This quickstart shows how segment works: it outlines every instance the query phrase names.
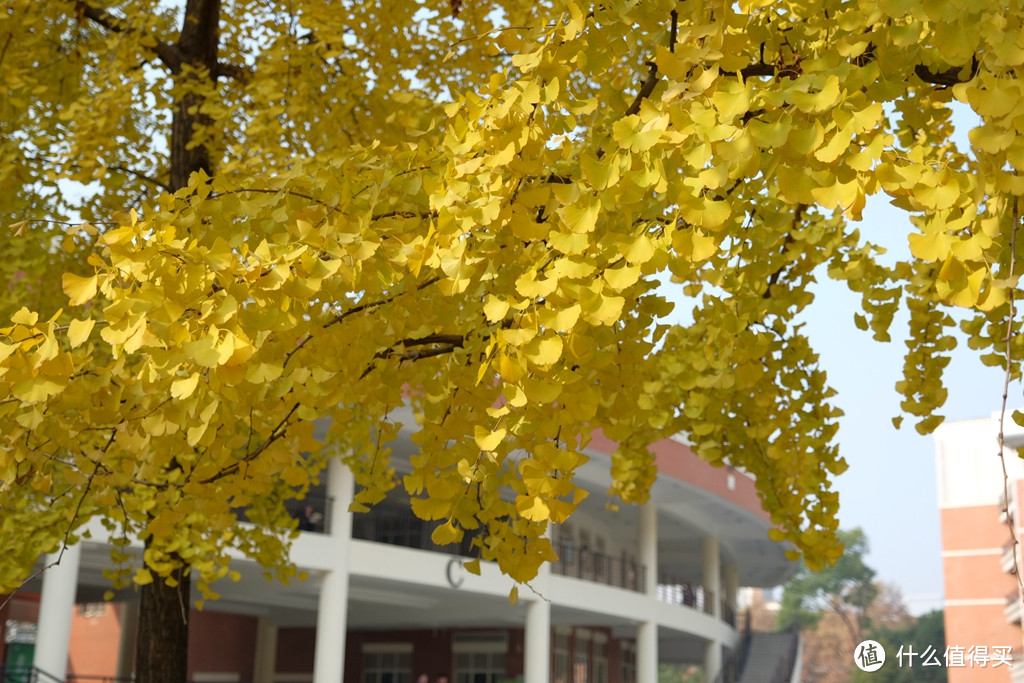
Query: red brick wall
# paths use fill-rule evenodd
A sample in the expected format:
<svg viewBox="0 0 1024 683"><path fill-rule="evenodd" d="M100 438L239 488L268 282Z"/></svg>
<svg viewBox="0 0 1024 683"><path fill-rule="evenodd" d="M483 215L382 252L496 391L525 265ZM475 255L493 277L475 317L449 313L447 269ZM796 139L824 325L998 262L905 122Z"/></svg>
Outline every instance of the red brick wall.
<svg viewBox="0 0 1024 683"><path fill-rule="evenodd" d="M376 643L409 643L413 646L412 667L412 677L425 672L433 682L440 673L454 674L454 667L452 651L453 634L470 631L483 631L492 632L500 630L506 634L508 645L506 661L506 675L510 678L522 677L524 670L524 629L467 629L451 630L438 629L434 630L356 631L347 633L346 648L345 681L361 681L362 650L364 645ZM591 633L603 633L607 638L607 656L610 674L610 683L617 683L620 668L617 647L608 629L590 628ZM311 657L307 669L284 669L280 663L285 642L279 639L278 671L312 671ZM310 633L310 643L314 636Z"/></svg>
<svg viewBox="0 0 1024 683"><path fill-rule="evenodd" d="M69 674L88 676L116 676L121 629L121 615L124 605L109 603L102 603L102 613L87 617L86 606L82 604L76 605L73 613L69 649Z"/></svg>
<svg viewBox="0 0 1024 683"><path fill-rule="evenodd" d="M965 507L947 508L940 510L942 530L943 561L946 600L945 613L946 642L950 646L962 647L966 651L973 647L987 647L990 651L997 646L1017 648L1022 644L1020 627L1009 623L1005 615L1006 598L1018 587L1015 578L1001 569L1002 549L1010 539L1009 527L999 521L1000 510L996 504ZM1007 682L1011 680L1010 669L1001 665L997 667L967 664L963 667L952 666L947 669L949 683L970 683ZM958 600L992 604L956 604Z"/></svg>
<svg viewBox="0 0 1024 683"><path fill-rule="evenodd" d="M990 653L994 646L1018 647L1020 642L1020 629L1007 623L1003 605L979 605L965 606L947 605L945 611L946 645L962 647L966 651L973 646L983 646L989 648ZM1010 669L1004 665L983 667L967 662L965 667L950 667L946 669L949 683L981 683L996 682L1007 683L1011 680Z"/></svg>
<svg viewBox="0 0 1024 683"><path fill-rule="evenodd" d="M276 671L280 673L305 673L313 671L315 655L315 628L279 628L277 642Z"/></svg>
<svg viewBox="0 0 1024 683"><path fill-rule="evenodd" d="M40 594L18 594L10 602L8 608L8 620L38 623Z"/></svg>
<svg viewBox="0 0 1024 683"><path fill-rule="evenodd" d="M724 467L715 467L702 460L686 445L670 439L666 439L651 445L651 450L656 458L656 463L659 473L694 485L736 505L763 519L768 520L769 516L763 509L753 481L741 473L732 471ZM595 431L589 447L602 452L612 453L618 445L606 437L599 431ZM734 478L734 490L729 490L728 479L731 473Z"/></svg>
<svg viewBox="0 0 1024 683"><path fill-rule="evenodd" d="M943 551L983 548L1000 548L1010 539L1007 525L999 523L999 509L997 505L984 505L980 506L948 508L940 510Z"/></svg>
<svg viewBox="0 0 1024 683"><path fill-rule="evenodd" d="M257 618L250 616L192 610L189 639L189 678L200 672L237 673L241 682L252 681L254 677L255 648L258 625Z"/></svg>

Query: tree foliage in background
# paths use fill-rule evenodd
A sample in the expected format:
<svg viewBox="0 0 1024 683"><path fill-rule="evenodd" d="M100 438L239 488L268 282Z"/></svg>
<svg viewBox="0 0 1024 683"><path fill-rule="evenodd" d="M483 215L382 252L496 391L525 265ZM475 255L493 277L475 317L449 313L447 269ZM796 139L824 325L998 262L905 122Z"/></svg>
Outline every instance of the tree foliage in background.
<svg viewBox="0 0 1024 683"><path fill-rule="evenodd" d="M838 499L830 480L847 466L836 451L833 394L795 317L814 300L808 289L820 267L864 296L857 323L883 340L901 300L910 308L910 341L899 389L921 432L938 425L951 305L972 309L964 328L987 363L1008 352L1015 375L1023 338L1003 343L1013 311L1024 160L1023 9L999 2L694 0L490 2L337 2L6 0L0 13L0 216L2 222L0 350L0 589L18 585L41 554L75 540L88 519L100 519L115 537L147 543L134 582L148 586L185 581L189 567L205 597L236 549L286 577L289 520L282 501L303 494L322 465L311 421L330 417L332 448L343 448L360 486L356 509L377 502L395 482L387 447L399 428L388 415L405 402L416 411L414 471L403 479L417 515L442 522L433 540L452 543L473 530L478 554L522 582L554 555L544 528L567 517L585 494L571 478L594 428L616 440L610 493L628 503L645 501L655 473L648 443L684 431L702 458L754 474L777 540L789 540L816 570L839 559ZM886 268L855 228L868 195L884 194L910 217L912 261ZM693 309L685 326L664 323L672 307L656 286L670 277ZM976 113L968 151L951 143L954 102ZM253 528L235 525L239 508L248 508Z"/></svg>
<svg viewBox="0 0 1024 683"><path fill-rule="evenodd" d="M797 623L801 626L803 642L803 680L809 683L849 683L856 668L854 658L858 644L865 639L874 639L882 643L888 656L884 670L897 667L895 657L899 645L891 650L889 646L896 638L930 634L931 621L922 622L918 631L918 621L910 615L898 588L889 584L875 581L875 571L865 561L869 543L862 530L858 528L848 531L840 531L839 536L847 550L836 564L816 573L803 568L785 585L779 608L776 629L782 631ZM922 640L921 650L928 644Z"/></svg>
<svg viewBox="0 0 1024 683"><path fill-rule="evenodd" d="M854 644L863 640L864 629L870 623L867 610L874 602L879 593L875 580L876 571L865 563L864 558L868 551L868 541L862 529L856 528L849 531L839 531L838 535L846 550L836 563L818 572L810 571L804 566L785 585L780 605L778 630L786 630L796 623L805 628L813 628L825 614L832 613L840 619Z"/></svg>
<svg viewBox="0 0 1024 683"><path fill-rule="evenodd" d="M944 656L946 645L944 626L944 612L935 610L918 617L910 624L901 628L871 627L866 633L867 637L878 642L886 651L886 662L879 670L870 673L854 668L849 680L853 683L945 683L948 679L948 670ZM930 647L942 666L922 666L922 654L927 652ZM902 646L905 652L912 650L915 654L914 658L904 657L901 667L898 654Z"/></svg>

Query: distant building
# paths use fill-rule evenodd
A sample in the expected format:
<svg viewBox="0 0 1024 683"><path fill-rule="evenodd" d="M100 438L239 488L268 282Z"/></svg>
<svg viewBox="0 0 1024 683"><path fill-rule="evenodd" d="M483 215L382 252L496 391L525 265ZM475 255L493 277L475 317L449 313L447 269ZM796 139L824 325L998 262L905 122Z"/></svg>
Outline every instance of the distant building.
<svg viewBox="0 0 1024 683"><path fill-rule="evenodd" d="M942 536L942 553L945 582L945 630L947 649L945 656L949 683L1024 682L1021 596L1013 558L1022 571L1020 545L1014 545L1013 538L1021 539L1022 529L1020 501L1024 501L1024 466L1015 449L1024 444L1024 432L1012 422L1008 413L1006 422L1004 458L999 458L998 438L999 426L998 416L946 423L936 430L937 477ZM1006 467L1006 490L1004 494L1003 463Z"/></svg>
<svg viewBox="0 0 1024 683"><path fill-rule="evenodd" d="M407 497L399 490L370 513L353 515L346 511L354 489L350 472L334 459L325 476L325 485L295 508L304 529L292 548L292 559L310 578L287 586L265 580L258 565L241 559L232 565L242 573L240 582L220 581L215 587L223 596L192 616L188 674L193 681L213 683L412 683L418 674L449 674L452 683L496 683L525 680L531 683L655 683L659 663L703 666L709 681L729 681L744 642L737 610L740 586L774 586L787 580L797 566L784 557L785 547L768 540L769 521L747 474L704 464L682 441L667 440L654 445L660 474L647 506L606 510L610 442L597 434L588 451L591 461L580 470L578 482L592 493L574 517L551 534L562 561L546 568L530 587L520 587L518 605L509 605L510 580L485 563L481 577L466 573L459 548L440 548L429 542L433 525L411 516ZM102 603L109 549L101 526L92 525L92 537L66 552L60 567L49 570L0 615L0 631L5 622L27 634L36 623L33 665L65 681L132 676L137 605L129 591L112 603ZM413 444L404 433L395 446L395 467L408 470ZM30 645L10 643L6 655L25 658Z"/></svg>

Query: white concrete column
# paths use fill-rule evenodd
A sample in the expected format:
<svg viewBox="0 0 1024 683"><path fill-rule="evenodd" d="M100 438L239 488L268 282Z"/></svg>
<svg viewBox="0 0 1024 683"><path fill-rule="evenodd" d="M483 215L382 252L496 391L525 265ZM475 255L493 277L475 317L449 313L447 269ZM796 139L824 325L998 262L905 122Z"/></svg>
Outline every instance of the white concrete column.
<svg viewBox="0 0 1024 683"><path fill-rule="evenodd" d="M721 618L720 601L722 597L721 564L718 538L712 537L705 537L702 543L702 584L706 591L710 591L712 600L711 609L706 611L717 618ZM708 599L707 592L704 600Z"/></svg>
<svg viewBox="0 0 1024 683"><path fill-rule="evenodd" d="M531 592L531 599L526 606L526 619L524 629L524 681L548 683L550 678L551 664L551 643L552 639L551 622L551 603L542 597L549 594L551 567L550 563L544 563L540 568L537 577L531 582L535 590ZM547 537L551 538L553 527L549 522Z"/></svg>
<svg viewBox="0 0 1024 683"><path fill-rule="evenodd" d="M640 560L645 569L645 592L649 599L656 600L658 584L658 545L657 506L650 501L639 509L638 541ZM636 656L636 667L637 683L658 683L658 624L654 619L637 623Z"/></svg>
<svg viewBox="0 0 1024 683"><path fill-rule="evenodd" d="M262 616L258 618L257 627L256 650L254 664L254 683L273 683L276 671L276 656L278 633L278 626L267 617Z"/></svg>
<svg viewBox="0 0 1024 683"><path fill-rule="evenodd" d="M313 683L339 683L343 681L344 672L349 573L348 551L351 534L351 515L348 510L353 498L354 480L351 470L337 457L330 459L327 470L327 494L332 500L328 514L330 537L331 571L324 572L319 599L316 632Z"/></svg>
<svg viewBox="0 0 1024 683"><path fill-rule="evenodd" d="M711 600L710 610L706 610L717 619L721 619L721 567L719 543L717 537L705 537L702 543L702 583L705 590L704 599ZM704 661L704 675L706 681L713 681L720 672L722 667L721 643L716 640L706 642Z"/></svg>
<svg viewBox="0 0 1024 683"><path fill-rule="evenodd" d="M550 675L551 663L551 627L550 602L538 598L527 603L527 608L524 639L525 643L524 662L524 681L540 683L548 683Z"/></svg>
<svg viewBox="0 0 1024 683"><path fill-rule="evenodd" d="M656 596L658 583L658 545L657 508L652 501L639 508L638 548L640 557L640 563L645 567L645 593L649 596Z"/></svg>
<svg viewBox="0 0 1024 683"><path fill-rule="evenodd" d="M58 565L52 566L44 571L34 658L34 666L60 680L64 680L67 673L71 626L76 597L81 551L80 543L65 549ZM46 555L45 562L48 566L57 561L57 554Z"/></svg>
<svg viewBox="0 0 1024 683"><path fill-rule="evenodd" d="M637 624L636 653L636 683L658 683L658 626L656 621L645 621Z"/></svg>

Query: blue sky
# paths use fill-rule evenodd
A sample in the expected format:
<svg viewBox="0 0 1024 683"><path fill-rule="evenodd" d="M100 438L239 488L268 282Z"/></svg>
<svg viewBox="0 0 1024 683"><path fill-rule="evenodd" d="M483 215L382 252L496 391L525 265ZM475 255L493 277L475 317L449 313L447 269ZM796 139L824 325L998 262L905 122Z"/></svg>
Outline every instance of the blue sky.
<svg viewBox="0 0 1024 683"><path fill-rule="evenodd" d="M891 418L901 414L894 384L901 376L907 320L905 309L898 315L891 329L893 341L880 344L854 326L853 313L859 309L859 298L840 283L820 279L816 299L806 316L807 330L832 386L840 393L834 400L844 412L838 437L841 451L851 468L836 481L841 498L840 518L843 528L863 527L872 546L867 562L877 570L879 579L899 586L911 611L916 614L941 607L943 588L940 533L933 436L918 435L909 416L899 431L892 426ZM949 397L942 412L948 420L986 417L1000 408L1004 379L1000 369L983 366L975 353L961 340L945 373ZM869 204L860 227L866 240L885 246L892 257L909 257L906 236L912 228L904 214L876 195ZM1021 394L1019 387L1010 387L1009 408L1019 407Z"/></svg>

